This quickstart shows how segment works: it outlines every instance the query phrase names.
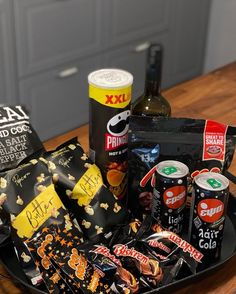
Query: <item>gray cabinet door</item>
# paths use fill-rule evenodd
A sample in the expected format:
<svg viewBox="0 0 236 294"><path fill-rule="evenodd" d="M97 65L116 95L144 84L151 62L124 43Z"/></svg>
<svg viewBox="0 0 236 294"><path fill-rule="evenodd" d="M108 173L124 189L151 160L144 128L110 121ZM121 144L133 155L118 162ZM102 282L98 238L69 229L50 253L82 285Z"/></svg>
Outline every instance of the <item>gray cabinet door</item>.
<svg viewBox="0 0 236 294"><path fill-rule="evenodd" d="M146 64L147 50L149 43L161 43L164 48L163 74L162 87L165 88L169 86L171 82L169 70L170 66L170 48L169 43L168 34L163 32L161 35L161 33L153 36L145 36L147 37L136 42L132 42L127 45L115 50L111 50L103 55L103 62L102 60L103 67L114 67L124 69L128 71L133 74L134 78L133 88L133 92L132 96L134 100L142 94L144 90L145 74Z"/></svg>
<svg viewBox="0 0 236 294"><path fill-rule="evenodd" d="M143 38L152 34L158 33L168 29L169 24L170 10L170 0L130 0L126 1L114 0L105 0L106 6L109 11L107 15L108 24L106 29L107 35L106 44L114 46L124 44L124 42L129 42L132 40Z"/></svg>
<svg viewBox="0 0 236 294"><path fill-rule="evenodd" d="M64 1L60 0L14 0L16 35L19 75L22 77L41 70L48 69L54 66L76 59L81 56L88 55L95 52L101 48L102 40L101 29L103 21L101 7L101 0L68 0Z"/></svg>
<svg viewBox="0 0 236 294"><path fill-rule="evenodd" d="M0 104L5 103L17 103L17 93L15 77L16 68L15 67L15 61L13 37L13 32L11 24L12 24L12 17L10 7L10 0L0 0Z"/></svg>
<svg viewBox="0 0 236 294"><path fill-rule="evenodd" d="M88 73L99 68L100 66L99 56L91 58L77 61L62 67L40 74L31 77L24 80L20 83L20 100L29 110L32 123L42 140L45 140L68 131L81 125L88 122L89 111L88 86L87 77Z"/></svg>
<svg viewBox="0 0 236 294"><path fill-rule="evenodd" d="M211 2L210 0L177 0L179 1L174 1L171 10L170 36L170 40L172 49L171 58L171 65L172 63L171 72L172 84L176 84L185 80L190 79L202 73L203 64L207 31L207 27L209 16L209 10Z"/></svg>

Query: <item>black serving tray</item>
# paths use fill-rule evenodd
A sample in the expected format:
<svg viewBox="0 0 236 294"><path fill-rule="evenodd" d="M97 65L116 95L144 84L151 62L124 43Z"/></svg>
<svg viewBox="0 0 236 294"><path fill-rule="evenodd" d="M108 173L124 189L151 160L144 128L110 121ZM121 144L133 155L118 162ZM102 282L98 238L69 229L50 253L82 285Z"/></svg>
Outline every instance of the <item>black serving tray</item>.
<svg viewBox="0 0 236 294"><path fill-rule="evenodd" d="M195 274L174 282L168 285L146 292L146 294L151 294L170 293L193 282L202 277L210 274L215 271L222 266L230 259L236 254L236 197L230 194L229 198L227 214L224 232L224 236L222 246L221 254L221 258L216 263L212 264L206 269L199 272ZM45 294L46 292L37 289L28 283L26 278L23 272L18 263L12 243L7 243L1 247L0 252L0 259L3 265L16 282L20 284L21 288L25 288L26 293Z"/></svg>

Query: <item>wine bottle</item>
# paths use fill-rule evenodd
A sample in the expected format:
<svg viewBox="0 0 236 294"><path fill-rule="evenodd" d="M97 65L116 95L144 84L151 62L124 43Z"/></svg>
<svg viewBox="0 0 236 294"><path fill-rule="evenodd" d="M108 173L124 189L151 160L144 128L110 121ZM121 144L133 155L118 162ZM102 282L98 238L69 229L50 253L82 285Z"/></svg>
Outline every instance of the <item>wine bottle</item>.
<svg viewBox="0 0 236 294"><path fill-rule="evenodd" d="M161 82L162 66L162 62L163 50L161 44L153 44L148 48L147 63L146 72L145 89L143 95L138 98L134 103L132 110L132 115L151 116L156 116L169 117L171 114L171 109L170 105L166 99L161 95Z"/></svg>

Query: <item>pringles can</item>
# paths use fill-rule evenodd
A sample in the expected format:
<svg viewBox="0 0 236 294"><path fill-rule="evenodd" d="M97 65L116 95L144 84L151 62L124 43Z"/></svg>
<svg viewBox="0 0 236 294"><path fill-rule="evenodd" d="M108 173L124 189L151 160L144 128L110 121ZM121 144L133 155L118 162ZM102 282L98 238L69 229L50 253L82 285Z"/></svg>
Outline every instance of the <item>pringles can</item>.
<svg viewBox="0 0 236 294"><path fill-rule="evenodd" d="M90 107L89 134L90 157L101 170L104 179L104 183L108 186L109 190L119 199L124 199L127 192L127 178L128 164L127 160L128 152L127 146L128 140L128 134L130 110L132 83L133 85L133 77L129 72L118 69L100 69L89 74L88 78L89 86Z"/></svg>
<svg viewBox="0 0 236 294"><path fill-rule="evenodd" d="M190 214L189 235L190 243L201 252L204 254L203 263L203 268L212 261L216 261L220 256L221 247L223 236L224 227L229 191L229 182L227 178L220 174L212 172L208 172L197 175L194 179L192 206Z"/></svg>
<svg viewBox="0 0 236 294"><path fill-rule="evenodd" d="M155 184L153 194L152 217L166 229L178 234L182 234L184 220L186 203L187 191L187 178L189 171L188 167L181 162L172 160L168 160L160 162L156 167Z"/></svg>

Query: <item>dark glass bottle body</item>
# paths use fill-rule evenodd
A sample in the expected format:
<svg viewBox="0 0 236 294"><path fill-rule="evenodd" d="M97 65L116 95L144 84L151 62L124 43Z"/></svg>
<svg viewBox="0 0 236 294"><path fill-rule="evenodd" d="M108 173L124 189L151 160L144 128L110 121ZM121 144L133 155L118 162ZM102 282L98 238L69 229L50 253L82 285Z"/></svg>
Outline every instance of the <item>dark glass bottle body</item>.
<svg viewBox="0 0 236 294"><path fill-rule="evenodd" d="M161 91L161 84L162 62L162 46L158 44L154 44L150 46L148 53L146 73L145 88L143 95L138 98L135 102L132 108L132 115L151 116L156 116L169 117L171 114L171 107L167 100L162 96Z"/></svg>

